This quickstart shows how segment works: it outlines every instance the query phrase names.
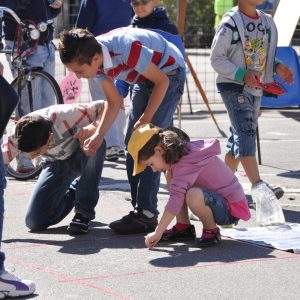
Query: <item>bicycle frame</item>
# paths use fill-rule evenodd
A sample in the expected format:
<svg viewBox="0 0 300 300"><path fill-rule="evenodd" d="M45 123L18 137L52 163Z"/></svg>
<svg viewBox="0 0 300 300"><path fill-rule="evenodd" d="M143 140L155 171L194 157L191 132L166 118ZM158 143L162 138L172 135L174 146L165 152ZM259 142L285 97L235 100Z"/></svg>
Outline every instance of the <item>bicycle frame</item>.
<svg viewBox="0 0 300 300"><path fill-rule="evenodd" d="M11 54L11 59L13 66L17 69L24 65L24 60L36 49L40 35L40 31L37 26L33 21L29 20L22 21L12 9L5 7L0 7L0 50L2 53ZM12 50L3 50L2 35L2 21L5 16L4 15L5 12L12 17L17 24L18 24L18 28L16 36L14 41L14 45ZM20 41L24 36L28 39L25 41ZM29 45L33 42L33 47ZM16 45L17 41L17 49L15 49Z"/></svg>

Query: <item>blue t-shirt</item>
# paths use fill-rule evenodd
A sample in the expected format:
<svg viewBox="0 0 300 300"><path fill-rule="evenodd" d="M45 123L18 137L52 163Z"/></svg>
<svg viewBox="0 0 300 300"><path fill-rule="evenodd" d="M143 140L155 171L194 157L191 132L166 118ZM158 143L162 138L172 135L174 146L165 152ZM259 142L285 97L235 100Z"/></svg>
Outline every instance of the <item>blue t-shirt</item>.
<svg viewBox="0 0 300 300"><path fill-rule="evenodd" d="M128 26L130 24L133 13L130 3L130 0L82 0L76 23L76 28L86 28L92 33L96 36L100 35L116 28Z"/></svg>

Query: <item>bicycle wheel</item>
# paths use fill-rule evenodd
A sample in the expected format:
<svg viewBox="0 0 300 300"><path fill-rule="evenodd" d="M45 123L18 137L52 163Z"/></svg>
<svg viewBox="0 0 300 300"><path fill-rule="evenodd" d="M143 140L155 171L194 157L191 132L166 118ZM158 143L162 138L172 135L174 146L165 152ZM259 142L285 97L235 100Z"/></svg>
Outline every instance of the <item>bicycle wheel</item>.
<svg viewBox="0 0 300 300"><path fill-rule="evenodd" d="M63 104L63 99L61 91L59 85L51 75L44 71L40 68L27 69L22 76L18 76L11 84L11 85L17 93L21 99L29 101L29 106L31 111L36 110L34 101L40 97L42 93L46 95L50 104ZM16 157L9 165L7 169L7 174L19 180L25 180L34 178L39 175L42 169L41 163L41 159L36 159L32 161L32 165L27 172L27 169L25 172L18 167L18 160ZM14 123L14 118L12 118L12 123ZM7 126L12 126L15 124L10 124ZM20 103L24 103L21 100Z"/></svg>

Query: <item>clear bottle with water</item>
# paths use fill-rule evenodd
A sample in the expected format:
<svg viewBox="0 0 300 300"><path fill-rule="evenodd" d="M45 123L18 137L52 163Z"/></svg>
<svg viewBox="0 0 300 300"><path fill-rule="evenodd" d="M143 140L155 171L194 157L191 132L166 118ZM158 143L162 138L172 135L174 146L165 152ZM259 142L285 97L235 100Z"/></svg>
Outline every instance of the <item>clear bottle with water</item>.
<svg viewBox="0 0 300 300"><path fill-rule="evenodd" d="M253 200L256 204L256 219L257 223L261 226L276 225L280 225L285 223L285 218L280 204L274 193L271 189L265 182L260 182L253 187L252 186L251 192Z"/></svg>

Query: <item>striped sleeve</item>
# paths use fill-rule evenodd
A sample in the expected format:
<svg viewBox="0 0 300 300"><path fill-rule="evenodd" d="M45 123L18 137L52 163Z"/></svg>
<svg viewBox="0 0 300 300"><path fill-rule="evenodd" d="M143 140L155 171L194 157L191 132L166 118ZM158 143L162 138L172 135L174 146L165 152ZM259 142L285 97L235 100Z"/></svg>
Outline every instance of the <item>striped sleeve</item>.
<svg viewBox="0 0 300 300"><path fill-rule="evenodd" d="M126 64L127 65L131 68L136 70L139 74L143 74L151 63L153 54L153 50L150 49L144 46L141 42L142 41L135 41L131 42L131 43L128 48L127 46L127 51L123 51L123 59Z"/></svg>

